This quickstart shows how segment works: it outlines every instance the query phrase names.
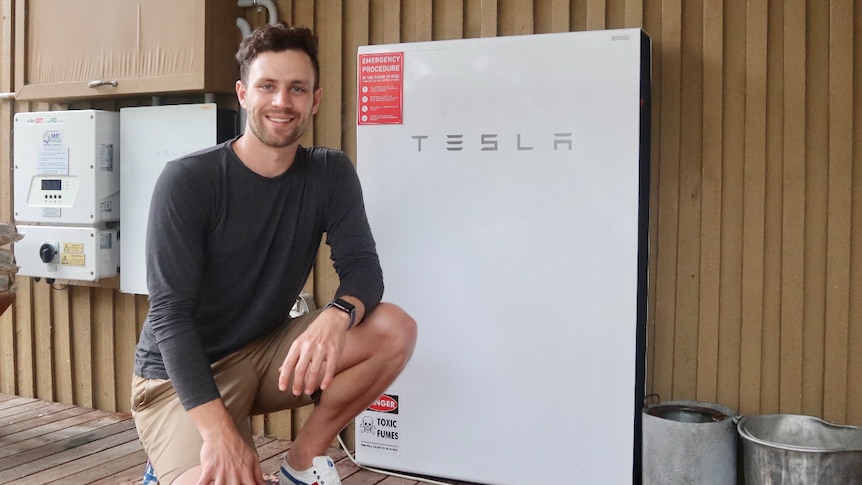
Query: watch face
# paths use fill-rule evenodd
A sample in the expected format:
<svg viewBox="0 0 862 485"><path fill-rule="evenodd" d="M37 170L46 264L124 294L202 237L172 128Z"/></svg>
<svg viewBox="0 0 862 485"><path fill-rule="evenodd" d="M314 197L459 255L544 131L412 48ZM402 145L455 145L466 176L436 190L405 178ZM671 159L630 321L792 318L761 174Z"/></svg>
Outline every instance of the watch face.
<svg viewBox="0 0 862 485"><path fill-rule="evenodd" d="M327 306L332 306L344 312L348 313L350 319L348 329L352 327L354 323L355 315L355 306L349 302L346 301L340 298L338 298L330 302Z"/></svg>
<svg viewBox="0 0 862 485"><path fill-rule="evenodd" d="M340 298L334 301L333 304L343 310L349 312L351 312L355 310L355 306L352 304Z"/></svg>

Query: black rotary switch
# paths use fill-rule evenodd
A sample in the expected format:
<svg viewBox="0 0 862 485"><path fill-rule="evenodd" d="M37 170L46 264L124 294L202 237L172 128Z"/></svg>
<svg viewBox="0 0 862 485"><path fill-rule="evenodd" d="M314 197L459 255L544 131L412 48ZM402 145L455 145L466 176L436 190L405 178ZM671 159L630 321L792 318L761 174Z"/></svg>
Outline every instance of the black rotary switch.
<svg viewBox="0 0 862 485"><path fill-rule="evenodd" d="M45 243L40 246L39 251L39 255L41 260L45 263L50 263L54 261L57 254L57 248L53 244L49 243Z"/></svg>

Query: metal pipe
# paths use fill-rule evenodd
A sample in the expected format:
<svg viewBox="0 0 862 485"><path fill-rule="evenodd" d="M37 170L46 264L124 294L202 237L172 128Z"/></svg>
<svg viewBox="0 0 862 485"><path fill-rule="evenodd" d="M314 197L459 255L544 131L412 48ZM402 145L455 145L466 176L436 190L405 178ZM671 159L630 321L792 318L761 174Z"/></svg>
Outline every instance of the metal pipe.
<svg viewBox="0 0 862 485"><path fill-rule="evenodd" d="M17 93L13 92L0 92L0 100L7 100L5 99L14 100Z"/></svg>
<svg viewBox="0 0 862 485"><path fill-rule="evenodd" d="M246 19L242 18L236 18L236 24L242 35L243 40L251 34L251 28L249 23Z"/></svg>
<svg viewBox="0 0 862 485"><path fill-rule="evenodd" d="M257 7L261 6L267 8L268 12L269 24L274 24L278 22L278 17L277 8L275 4L272 0L238 0L237 5L240 7Z"/></svg>

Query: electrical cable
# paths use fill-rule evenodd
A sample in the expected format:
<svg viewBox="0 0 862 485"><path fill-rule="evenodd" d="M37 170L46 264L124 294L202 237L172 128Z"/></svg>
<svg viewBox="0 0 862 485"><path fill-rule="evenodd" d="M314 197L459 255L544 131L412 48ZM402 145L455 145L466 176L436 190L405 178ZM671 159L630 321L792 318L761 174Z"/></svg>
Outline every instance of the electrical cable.
<svg viewBox="0 0 862 485"><path fill-rule="evenodd" d="M407 475L385 470L368 467L357 463L355 459L347 448L340 435L337 435L338 441L341 447L353 463L360 468L372 472L382 474L404 479L418 481L435 485L454 485L447 482L442 482L422 477Z"/></svg>

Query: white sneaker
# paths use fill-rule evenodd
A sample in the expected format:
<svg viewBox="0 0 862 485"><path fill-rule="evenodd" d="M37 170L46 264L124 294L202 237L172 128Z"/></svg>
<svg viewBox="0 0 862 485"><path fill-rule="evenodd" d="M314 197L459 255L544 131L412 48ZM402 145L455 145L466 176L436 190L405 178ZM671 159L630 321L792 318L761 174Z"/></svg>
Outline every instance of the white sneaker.
<svg viewBox="0 0 862 485"><path fill-rule="evenodd" d="M319 456L313 458L312 467L303 471L296 471L288 465L286 459L282 458L280 467L279 480L279 485L341 485L340 477L331 458L327 456Z"/></svg>

